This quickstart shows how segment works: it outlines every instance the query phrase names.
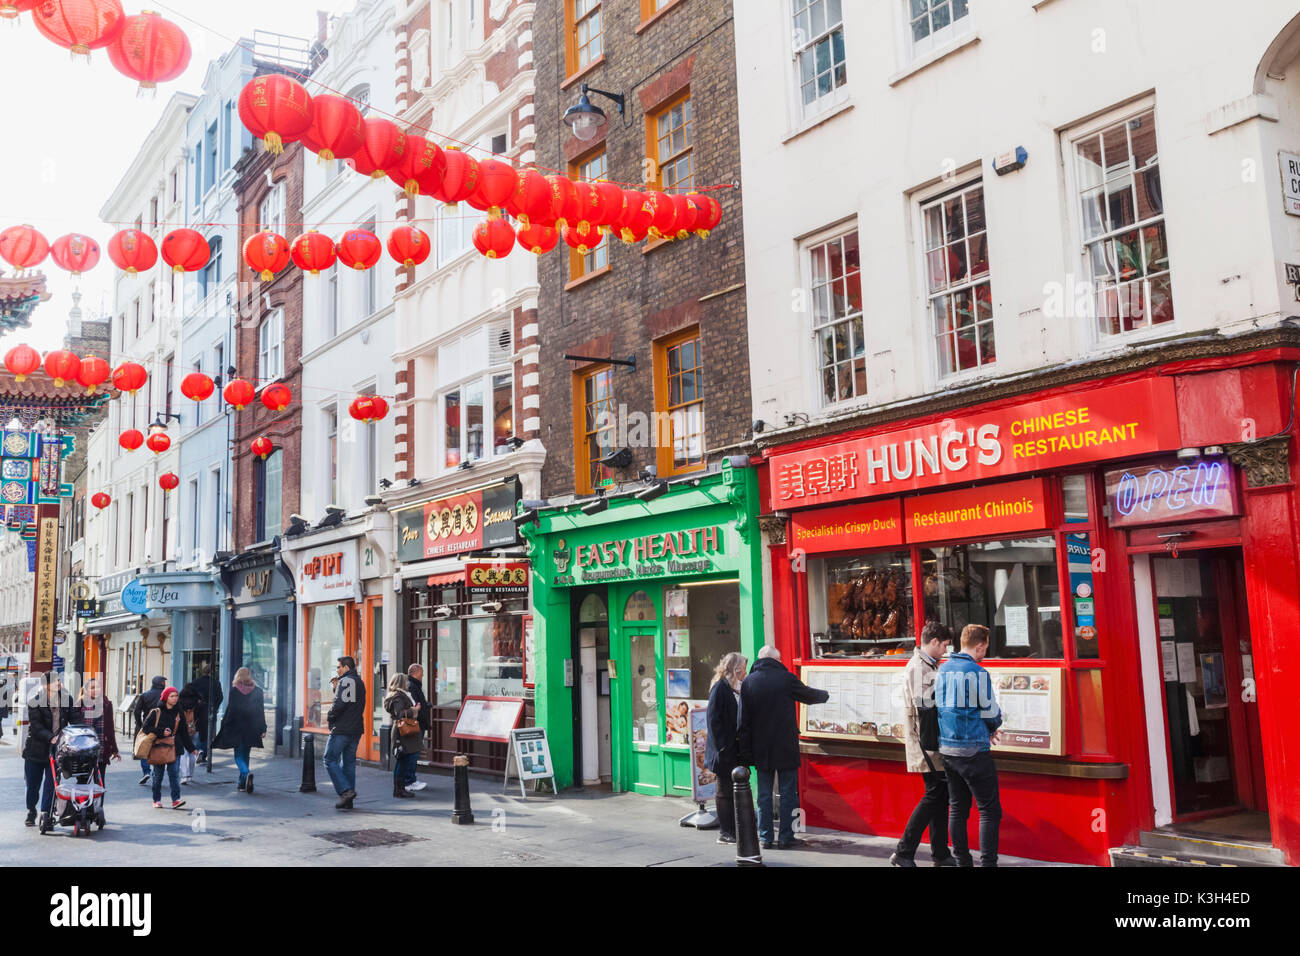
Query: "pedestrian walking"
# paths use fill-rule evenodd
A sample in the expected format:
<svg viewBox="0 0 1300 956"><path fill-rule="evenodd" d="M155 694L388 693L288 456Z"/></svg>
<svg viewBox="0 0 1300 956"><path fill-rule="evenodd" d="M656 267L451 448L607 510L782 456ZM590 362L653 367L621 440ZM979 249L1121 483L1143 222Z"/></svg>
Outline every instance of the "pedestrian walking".
<svg viewBox="0 0 1300 956"><path fill-rule="evenodd" d="M763 849L788 849L800 845L793 832L794 811L798 804L797 771L800 763L796 703L819 704L829 700L829 692L808 687L783 666L779 651L772 645L762 647L752 669L741 685L739 711L739 756L742 764L755 767L758 793L758 830ZM774 783L780 793L779 838L773 843L773 803Z"/></svg>
<svg viewBox="0 0 1300 956"><path fill-rule="evenodd" d="M716 667L709 695L706 715L707 733L705 757L707 769L717 775L715 803L720 829L718 844L736 844L734 792L731 771L740 764L739 752L738 721L740 690L747 671L747 659L738 652L728 652Z"/></svg>
<svg viewBox="0 0 1300 956"><path fill-rule="evenodd" d="M71 698L63 689L61 674L48 671L43 682L28 699L27 706L28 729L26 742L22 752L25 763L27 826L34 826L36 822L38 797L40 810L43 814L51 809L54 793L54 784L49 757L52 740L65 727L78 721L80 715Z"/></svg>
<svg viewBox="0 0 1300 956"><path fill-rule="evenodd" d="M137 698L133 709L134 727L134 733L138 734L143 725L146 714L158 706L160 701L160 695L167 685L167 679L160 675L152 678L150 689L141 694ZM152 771L147 759L139 759L142 775L139 783L144 786L151 781Z"/></svg>
<svg viewBox="0 0 1300 956"><path fill-rule="evenodd" d="M146 714L142 728L145 733L154 735L154 741L147 760L153 770L151 774L153 803L155 808L162 808L161 788L164 772L168 777L172 809L178 809L186 802L180 798L177 746L188 752L193 752L195 747L189 733L184 714L180 706L180 692L174 687L167 687L161 692L159 705Z"/></svg>
<svg viewBox="0 0 1300 956"><path fill-rule="evenodd" d="M100 694L99 679L93 677L86 680L77 699L77 704L80 709L80 721L92 727L100 741L101 749L99 761L99 771L102 778L109 762L121 759L114 725L112 704L106 696Z"/></svg>
<svg viewBox="0 0 1300 956"><path fill-rule="evenodd" d="M0 745L11 745L5 737L5 724L11 713L12 697L15 691L14 683L10 678L8 671L0 671Z"/></svg>
<svg viewBox="0 0 1300 956"><path fill-rule="evenodd" d="M212 665L205 662L201 668L200 677L191 683L200 700L200 704L196 711L200 737L195 741L199 751L198 762L205 763L208 759L210 747L208 737L211 718L219 712L224 698L220 684L212 672Z"/></svg>
<svg viewBox="0 0 1300 956"><path fill-rule="evenodd" d="M221 726L212 743L213 749L232 749L239 774L237 792L254 793L254 784L250 761L252 748L262 749L266 727L263 691L256 683L248 667L241 667L236 671L232 685L232 694L223 716Z"/></svg>
<svg viewBox="0 0 1300 956"><path fill-rule="evenodd" d="M392 745L394 749L393 794L394 798L409 798L415 796L405 785L408 775L412 773L422 748L421 735L418 718L421 708L408 692L408 675L394 674L388 685L388 694L384 701L384 708L394 720Z"/></svg>
<svg viewBox="0 0 1300 956"><path fill-rule="evenodd" d="M407 690L413 700L418 706L417 719L420 730L418 741L422 752L425 735L431 728L431 706L424 692L422 683L424 668L419 663L414 663L409 666L407 674L408 684ZM424 790L427 784L416 779L419 753L410 763L407 778L404 782L407 789L411 791Z"/></svg>
<svg viewBox="0 0 1300 956"><path fill-rule="evenodd" d="M980 866L997 867L999 831L1001 813L998 779L990 748L997 741L1002 715L994 695L990 674L980 664L989 647L989 628L968 623L961 632L961 651L950 656L939 668L935 689L939 720L939 741L949 787L949 835L958 866L973 866L968 842L967 823L973 796L979 811Z"/></svg>
<svg viewBox="0 0 1300 956"><path fill-rule="evenodd" d="M200 739L199 733L200 725L198 714L202 703L192 683L180 690L179 705L185 720L189 735L197 750ZM196 753L187 751L177 755L178 771L182 785L191 785L196 761Z"/></svg>
<svg viewBox="0 0 1300 956"><path fill-rule="evenodd" d="M952 637L950 629L938 621L928 621L922 629L920 641L904 671L906 688L904 701L906 762L908 773L921 773L925 792L914 810L890 860L892 866L915 867L914 857L924 831L929 830L931 858L935 866L955 866L956 862L948 847L949 789L939 748L939 727L934 688L940 661L951 645Z"/></svg>
<svg viewBox="0 0 1300 956"><path fill-rule="evenodd" d="M364 730L364 715L366 703L366 688L356 669L356 662L350 655L337 658L337 676L331 680L334 688L334 699L327 716L327 726L330 731L324 755L325 766L339 799L335 808L351 810L356 796L355 783L356 750Z"/></svg>

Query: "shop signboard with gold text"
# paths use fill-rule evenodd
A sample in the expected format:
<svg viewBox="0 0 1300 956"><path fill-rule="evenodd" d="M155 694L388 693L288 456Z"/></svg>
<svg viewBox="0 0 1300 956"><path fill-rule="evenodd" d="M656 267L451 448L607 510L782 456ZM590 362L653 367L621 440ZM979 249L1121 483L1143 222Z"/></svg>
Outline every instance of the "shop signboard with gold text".
<svg viewBox="0 0 1300 956"><path fill-rule="evenodd" d="M518 544L518 536L513 517L519 495L518 482L510 481L400 509L397 513L398 558L402 563L449 556L466 552L514 546Z"/></svg>

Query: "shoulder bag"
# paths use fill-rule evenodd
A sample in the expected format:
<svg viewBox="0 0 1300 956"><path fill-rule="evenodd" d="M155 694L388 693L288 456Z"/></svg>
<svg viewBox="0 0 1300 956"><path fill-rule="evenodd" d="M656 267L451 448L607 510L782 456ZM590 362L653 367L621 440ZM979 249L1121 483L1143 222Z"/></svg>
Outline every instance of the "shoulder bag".
<svg viewBox="0 0 1300 956"><path fill-rule="evenodd" d="M153 748L157 735L153 733L145 733L143 726L149 722L149 717L160 712L156 709L145 716L141 723L141 727L135 738L133 748L133 755L136 759L147 760Z"/></svg>

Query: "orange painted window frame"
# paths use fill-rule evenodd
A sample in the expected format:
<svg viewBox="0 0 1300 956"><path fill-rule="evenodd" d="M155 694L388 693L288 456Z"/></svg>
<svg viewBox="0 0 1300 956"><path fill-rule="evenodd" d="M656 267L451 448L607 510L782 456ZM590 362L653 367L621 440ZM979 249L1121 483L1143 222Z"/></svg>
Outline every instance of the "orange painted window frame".
<svg viewBox="0 0 1300 956"><path fill-rule="evenodd" d="M658 144L658 119L691 98L691 90L689 85L649 113L645 116L646 157L653 161L654 179L646 184L648 188L663 190L663 158L659 155ZM673 163L682 156L689 153L691 161L691 185L686 191L693 191L696 172L693 152L694 148L694 131L690 143L683 151L671 155ZM691 122L694 129L696 117L692 114Z"/></svg>
<svg viewBox="0 0 1300 956"><path fill-rule="evenodd" d="M606 364L588 366L573 373L572 380L573 406L575 491L579 494L593 494L596 490L591 481L591 469L593 462L588 453L588 441L591 436L598 433L599 429L588 431L586 427L587 404L586 399L586 382L598 375L609 374L609 401L614 400L614 389L613 366Z"/></svg>
<svg viewBox="0 0 1300 956"><path fill-rule="evenodd" d="M608 178L608 156L605 144L603 143L568 164L568 175L574 182L592 178L583 174L583 168L598 158L604 157L604 171L599 178ZM569 281L581 278L589 273L586 267L585 257L570 246L569 251ZM609 253L611 248L607 234L601 238L605 245L606 265L594 267L590 272L596 273L611 266ZM587 254L593 255L594 251Z"/></svg>
<svg viewBox="0 0 1300 956"><path fill-rule="evenodd" d="M702 470L706 467L707 458L704 454L707 428L704 418L704 399L701 385L697 377L696 392L701 398L674 406L670 405L670 385L668 367L668 350L692 339L696 340L697 375L702 376L704 365L702 353L702 339L700 327L696 325L672 334L656 341L653 348L653 366L656 422L664 420L659 415L670 416L673 410L698 404L701 409L701 462L675 467L672 442L671 425L667 443L659 442L660 435L656 434L656 458L658 475L662 478L682 475Z"/></svg>
<svg viewBox="0 0 1300 956"><path fill-rule="evenodd" d="M601 29L598 35L602 40L600 53L590 58L587 63L579 64L578 21L576 14L575 0L564 0L566 76L571 76L600 58L604 53L604 38L606 33L604 19L603 0L598 0L582 19L588 19L598 11L601 18Z"/></svg>

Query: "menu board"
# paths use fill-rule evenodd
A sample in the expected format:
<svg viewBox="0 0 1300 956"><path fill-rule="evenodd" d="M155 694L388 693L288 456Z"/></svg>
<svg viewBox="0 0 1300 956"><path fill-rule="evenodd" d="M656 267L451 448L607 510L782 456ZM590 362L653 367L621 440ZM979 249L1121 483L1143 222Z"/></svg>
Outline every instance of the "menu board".
<svg viewBox="0 0 1300 956"><path fill-rule="evenodd" d="M990 668L995 695L1003 714L1000 742L993 748L997 751L1060 755L1063 751L1063 736L1061 724L1062 702L1062 671L1058 668L1016 668Z"/></svg>
<svg viewBox="0 0 1300 956"><path fill-rule="evenodd" d="M524 698L476 696L469 695L465 697L455 723L451 737L500 742L507 743L510 738L510 733L518 724L524 705Z"/></svg>

